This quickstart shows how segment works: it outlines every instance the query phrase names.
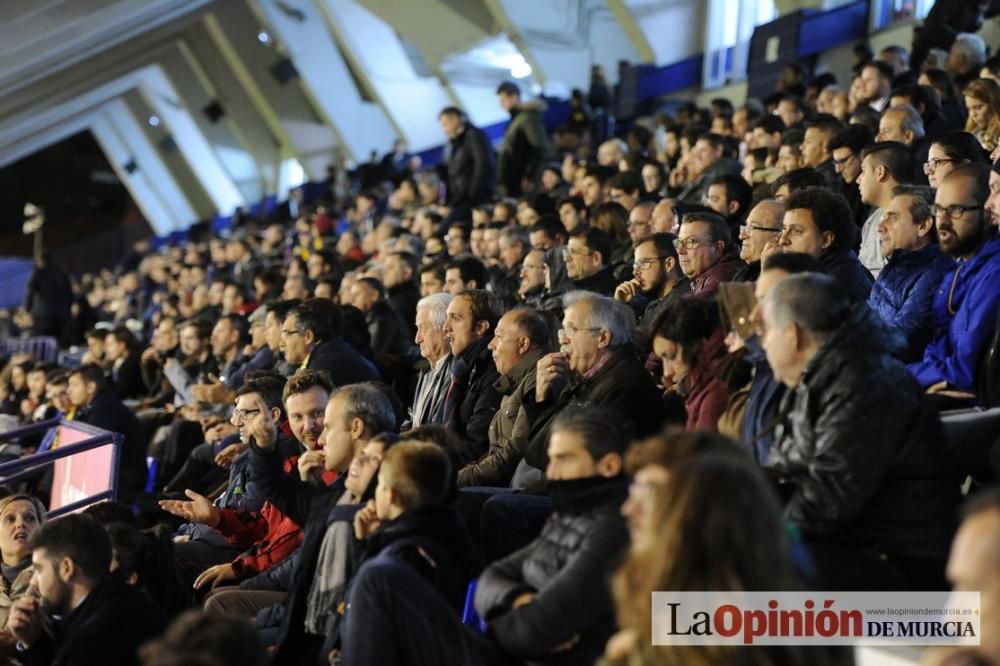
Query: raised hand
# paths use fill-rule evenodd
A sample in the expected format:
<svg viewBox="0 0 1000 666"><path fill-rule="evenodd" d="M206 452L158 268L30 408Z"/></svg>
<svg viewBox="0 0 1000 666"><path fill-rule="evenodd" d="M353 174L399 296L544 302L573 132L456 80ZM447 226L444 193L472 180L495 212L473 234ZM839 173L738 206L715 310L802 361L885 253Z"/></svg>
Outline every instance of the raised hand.
<svg viewBox="0 0 1000 666"><path fill-rule="evenodd" d="M192 490L188 489L184 492L192 501L176 500L161 500L159 504L160 508L189 522L205 524L211 527L217 526L221 518L221 511L210 502L207 498Z"/></svg>
<svg viewBox="0 0 1000 666"><path fill-rule="evenodd" d="M556 395L568 381L570 372L568 354L561 352L555 352L541 358L536 367L536 402L542 402Z"/></svg>
<svg viewBox="0 0 1000 666"><path fill-rule="evenodd" d="M309 482L310 480L319 481L325 469L325 456L322 449L307 451L298 457L297 465L300 476L303 482Z"/></svg>
<svg viewBox="0 0 1000 666"><path fill-rule="evenodd" d="M354 530L356 538L363 539L377 531L381 524L376 511L374 500L369 500L365 507L358 512L355 516L354 523Z"/></svg>

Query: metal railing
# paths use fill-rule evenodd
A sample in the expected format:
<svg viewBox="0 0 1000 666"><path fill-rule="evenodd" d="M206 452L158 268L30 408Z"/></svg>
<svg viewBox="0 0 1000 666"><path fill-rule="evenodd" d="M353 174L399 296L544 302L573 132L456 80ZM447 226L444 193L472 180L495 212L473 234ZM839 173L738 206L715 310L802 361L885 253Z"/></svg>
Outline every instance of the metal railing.
<svg viewBox="0 0 1000 666"><path fill-rule="evenodd" d="M75 511L105 499L115 501L117 494L119 461L123 435L106 431L83 423L55 418L0 434L0 443L43 432L49 433L61 427L91 436L75 442L60 444L55 448L39 452L30 456L0 464L0 483L9 485L34 477L48 465L55 465L57 461L106 446L112 446L111 467L108 471L108 489L97 492L49 511L48 517L55 517ZM62 489L52 488L53 497Z"/></svg>
<svg viewBox="0 0 1000 666"><path fill-rule="evenodd" d="M24 337L0 337L0 354L8 355L21 354L31 354L36 360L48 362L56 362L59 352L59 347L56 338L48 336Z"/></svg>

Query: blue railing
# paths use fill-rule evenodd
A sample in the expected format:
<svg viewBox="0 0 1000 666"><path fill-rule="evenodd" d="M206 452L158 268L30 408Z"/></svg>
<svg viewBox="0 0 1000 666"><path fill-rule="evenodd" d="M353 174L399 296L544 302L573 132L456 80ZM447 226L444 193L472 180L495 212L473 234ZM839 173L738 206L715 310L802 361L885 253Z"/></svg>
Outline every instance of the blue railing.
<svg viewBox="0 0 1000 666"><path fill-rule="evenodd" d="M73 512L102 500L115 501L117 494L119 459L123 436L118 433L113 433L83 423L55 418L0 434L0 442L6 442L43 432L47 433L47 440L61 430L62 435L75 431L76 436L90 436L71 443L61 443L54 449L42 450L30 456L0 464L0 484L10 485L35 476L48 465L54 465L61 460L103 447L112 446L110 466L107 470L107 488L64 504L49 512L48 517L54 517ZM65 489L53 485L52 498Z"/></svg>

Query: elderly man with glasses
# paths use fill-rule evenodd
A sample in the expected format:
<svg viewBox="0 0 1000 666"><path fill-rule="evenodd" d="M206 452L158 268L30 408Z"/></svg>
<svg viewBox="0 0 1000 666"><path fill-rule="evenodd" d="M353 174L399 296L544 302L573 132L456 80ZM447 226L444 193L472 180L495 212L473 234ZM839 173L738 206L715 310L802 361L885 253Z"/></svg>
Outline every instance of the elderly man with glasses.
<svg viewBox="0 0 1000 666"><path fill-rule="evenodd" d="M742 270L734 276L734 281L743 282L754 282L760 274L762 256L768 243L776 243L782 231L781 221L785 210L785 203L774 199L769 199L760 202L750 211L745 224L740 227L740 233L739 237L741 242L740 257L747 265Z"/></svg>

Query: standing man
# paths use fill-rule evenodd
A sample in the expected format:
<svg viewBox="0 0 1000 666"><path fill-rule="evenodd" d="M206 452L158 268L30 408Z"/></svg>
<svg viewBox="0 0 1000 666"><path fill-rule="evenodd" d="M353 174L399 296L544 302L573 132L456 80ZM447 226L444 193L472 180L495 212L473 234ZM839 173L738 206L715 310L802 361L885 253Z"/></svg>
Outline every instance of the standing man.
<svg viewBox="0 0 1000 666"><path fill-rule="evenodd" d="M69 279L63 271L51 261L51 254L44 252L28 283L24 308L32 315L32 335L61 337L69 320L73 296L72 289Z"/></svg>
<svg viewBox="0 0 1000 666"><path fill-rule="evenodd" d="M511 115L497 158L498 193L502 196L518 196L525 192L531 192L540 178L542 169L550 149L548 136L544 126L542 115L543 107L538 104L522 103L520 89L514 82L504 82L497 88L497 95L500 106Z"/></svg>
<svg viewBox="0 0 1000 666"><path fill-rule="evenodd" d="M495 176L493 153L488 137L482 130L472 125L464 113L456 107L447 107L439 113L439 122L449 140L447 204L452 208L453 218L457 212L469 214L474 206L489 202L493 195Z"/></svg>

